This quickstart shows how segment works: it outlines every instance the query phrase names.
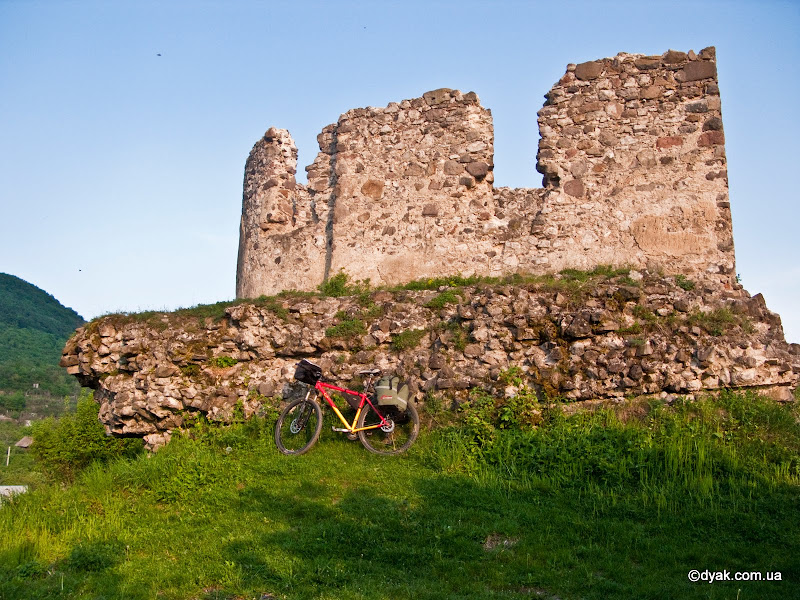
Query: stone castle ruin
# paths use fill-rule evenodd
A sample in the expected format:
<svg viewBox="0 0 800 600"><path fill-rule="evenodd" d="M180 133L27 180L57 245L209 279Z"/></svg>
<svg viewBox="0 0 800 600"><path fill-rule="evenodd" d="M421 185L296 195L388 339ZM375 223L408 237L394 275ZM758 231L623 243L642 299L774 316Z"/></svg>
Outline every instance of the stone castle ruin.
<svg viewBox="0 0 800 600"><path fill-rule="evenodd" d="M318 136L320 152L307 170L308 185L296 183L297 150L287 130L272 128L255 145L246 163L236 293L241 298L274 294L285 289L312 290L342 268L354 279L368 279L374 284L396 284L419 278L456 274L500 275L515 272L540 273L609 264L679 273L729 287L735 275L734 253L715 51L712 46L698 53L669 51L660 56L629 54L570 66L548 95L539 115L540 138L536 169L543 174L543 189L494 188L492 111L482 107L476 94L442 88L383 108L350 109Z"/></svg>
<svg viewBox="0 0 800 600"><path fill-rule="evenodd" d="M104 316L79 329L64 348L61 365L95 392L100 418L110 434L143 437L149 449L157 448L199 415L226 422L240 411L247 417L292 391L292 373L299 358L313 358L333 381L354 386L360 369L378 367L407 380L417 401L433 393L456 402L476 386L504 395L500 373L514 365L542 398L610 402L641 396L669 399L732 388L753 389L790 402L800 379L800 345L786 343L780 321L759 295L752 297L736 282L725 153L713 47L696 54L670 51L660 56L624 55L571 66L549 93L539 113L540 140L537 167L544 177L542 189L494 188L492 117L473 94L443 89L385 107L350 110L318 136L321 152L308 170L308 185L295 182L297 151L287 131L273 128L254 147L246 164L236 296L255 300L230 304L215 318L204 311ZM329 297L318 294L275 294L283 290L312 290L341 269L374 285L456 274L558 273L524 285L472 285L449 291L381 289L362 296ZM569 285L569 267L587 270L601 264L627 266L579 288Z"/></svg>

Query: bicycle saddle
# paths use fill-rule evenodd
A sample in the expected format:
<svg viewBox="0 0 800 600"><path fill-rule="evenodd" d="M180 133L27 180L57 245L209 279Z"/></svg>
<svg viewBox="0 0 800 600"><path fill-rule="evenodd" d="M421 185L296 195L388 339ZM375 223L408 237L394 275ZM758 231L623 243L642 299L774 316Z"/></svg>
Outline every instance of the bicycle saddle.
<svg viewBox="0 0 800 600"><path fill-rule="evenodd" d="M381 369L369 369L371 370L365 370L359 371L360 376L361 375L377 375L381 373Z"/></svg>

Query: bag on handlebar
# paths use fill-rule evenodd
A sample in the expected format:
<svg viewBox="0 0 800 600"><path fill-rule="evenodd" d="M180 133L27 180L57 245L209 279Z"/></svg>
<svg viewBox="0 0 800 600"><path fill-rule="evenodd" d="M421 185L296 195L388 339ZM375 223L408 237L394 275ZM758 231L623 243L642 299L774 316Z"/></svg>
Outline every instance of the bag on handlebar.
<svg viewBox="0 0 800 600"><path fill-rule="evenodd" d="M400 411L405 411L407 406L409 395L410 394L408 385L395 376L388 376L380 379L375 386L376 396L378 405L383 406L394 406Z"/></svg>
<svg viewBox="0 0 800 600"><path fill-rule="evenodd" d="M294 377L297 380L310 385L315 385L322 375L322 371L321 367L303 358L297 365Z"/></svg>

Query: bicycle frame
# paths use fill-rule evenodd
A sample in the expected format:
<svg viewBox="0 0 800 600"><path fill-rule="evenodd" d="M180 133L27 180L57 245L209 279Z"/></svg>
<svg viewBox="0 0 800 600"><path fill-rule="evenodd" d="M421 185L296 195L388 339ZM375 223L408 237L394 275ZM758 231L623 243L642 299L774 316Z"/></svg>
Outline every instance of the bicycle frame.
<svg viewBox="0 0 800 600"><path fill-rule="evenodd" d="M340 420L346 429L340 430L336 430L353 434L362 431L380 428L389 425L384 417L376 407L372 403L368 396L363 393L332 385L318 380L314 387L322 396ZM326 393L325 389L357 396L361 399L352 423L348 423L335 403L330 396ZM356 427L359 417L367 404L374 410L376 415L381 419L380 423L360 428ZM309 389L309 395L311 390Z"/></svg>

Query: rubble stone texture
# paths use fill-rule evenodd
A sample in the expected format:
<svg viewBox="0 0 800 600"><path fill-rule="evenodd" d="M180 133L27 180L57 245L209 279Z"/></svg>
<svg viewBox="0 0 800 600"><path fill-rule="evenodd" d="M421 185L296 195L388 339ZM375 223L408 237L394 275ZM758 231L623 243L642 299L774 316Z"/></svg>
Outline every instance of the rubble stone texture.
<svg viewBox="0 0 800 600"><path fill-rule="evenodd" d="M295 182L297 151L288 131L271 128L254 147L246 163L236 297L252 298L286 289L311 290L343 268L354 279L369 279L374 284L396 284L419 278L453 274L501 275L513 272L546 273L570 267L587 269L600 264L625 265L687 275L730 287L736 275L721 111L714 47L698 53L669 51L660 56L628 54L566 67L566 73L547 95L539 114L540 139L536 168L543 174L543 189L494 188L492 113L480 105L477 95L442 88L383 108L351 109L319 134L320 153L307 169L308 185Z"/></svg>

